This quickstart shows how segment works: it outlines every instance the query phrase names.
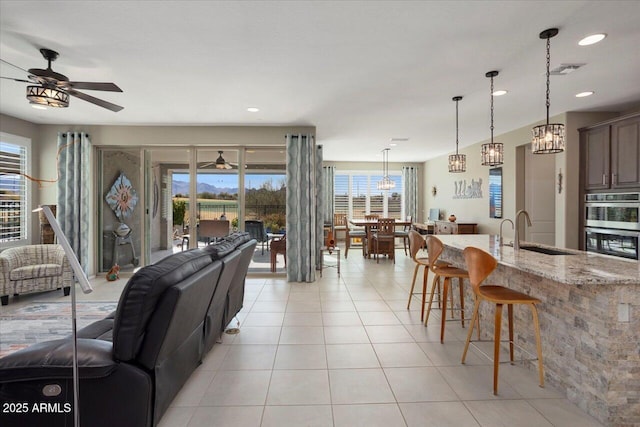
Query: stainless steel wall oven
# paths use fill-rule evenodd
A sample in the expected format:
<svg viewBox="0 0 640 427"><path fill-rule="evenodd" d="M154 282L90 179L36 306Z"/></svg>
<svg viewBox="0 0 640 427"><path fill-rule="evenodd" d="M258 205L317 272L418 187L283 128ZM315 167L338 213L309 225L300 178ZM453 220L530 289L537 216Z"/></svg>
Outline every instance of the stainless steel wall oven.
<svg viewBox="0 0 640 427"><path fill-rule="evenodd" d="M587 194L585 202L585 249L588 251L601 253L639 260L640 220L640 193L599 193L597 194Z"/></svg>

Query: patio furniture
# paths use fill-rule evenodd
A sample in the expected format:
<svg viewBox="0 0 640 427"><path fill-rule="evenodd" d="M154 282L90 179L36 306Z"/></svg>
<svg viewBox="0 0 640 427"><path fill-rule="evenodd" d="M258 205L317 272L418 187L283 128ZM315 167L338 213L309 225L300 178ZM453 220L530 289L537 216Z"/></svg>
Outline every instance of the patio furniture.
<svg viewBox="0 0 640 427"><path fill-rule="evenodd" d="M257 242L262 244L262 256L264 253L265 242L268 242L269 237L264 226L263 221L257 220L245 220L245 231L249 233L252 239L255 239Z"/></svg>
<svg viewBox="0 0 640 427"><path fill-rule="evenodd" d="M275 238L271 240L270 247L271 254L270 255L271 268L271 272L276 272L277 256L278 254L282 254L284 257L285 268L286 266L286 235L279 238Z"/></svg>
<svg viewBox="0 0 640 427"><path fill-rule="evenodd" d="M200 220L198 230L199 239L204 240L208 245L211 241L216 242L221 238L225 237L229 235L230 227L230 220Z"/></svg>

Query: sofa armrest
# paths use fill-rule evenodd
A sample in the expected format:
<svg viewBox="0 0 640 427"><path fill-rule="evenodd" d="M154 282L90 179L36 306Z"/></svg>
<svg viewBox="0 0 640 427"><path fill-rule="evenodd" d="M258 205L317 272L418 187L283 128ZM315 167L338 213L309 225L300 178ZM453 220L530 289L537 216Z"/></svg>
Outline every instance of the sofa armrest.
<svg viewBox="0 0 640 427"><path fill-rule="evenodd" d="M18 381L44 379L58 379L71 378L73 374L73 341L69 338L34 344L24 349L0 358L0 383ZM103 340L87 339L78 339L77 345L79 377L84 379L106 377L117 368L118 362L114 361L111 343Z"/></svg>

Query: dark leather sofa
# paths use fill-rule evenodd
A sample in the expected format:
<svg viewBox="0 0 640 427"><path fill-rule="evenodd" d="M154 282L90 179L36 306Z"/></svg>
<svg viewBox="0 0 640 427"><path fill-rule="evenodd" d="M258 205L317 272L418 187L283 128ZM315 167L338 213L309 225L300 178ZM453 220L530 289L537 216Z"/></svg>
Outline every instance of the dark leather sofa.
<svg viewBox="0 0 640 427"><path fill-rule="evenodd" d="M220 337L226 326L241 308L247 269L257 242L246 233L235 233L213 245L175 254L139 270L126 284L114 313L78 331L79 400L81 425L95 427L145 427L157 425L173 399L194 370ZM0 402L27 410L21 411L0 411L0 426L73 426L72 339L68 338L39 343L0 359Z"/></svg>

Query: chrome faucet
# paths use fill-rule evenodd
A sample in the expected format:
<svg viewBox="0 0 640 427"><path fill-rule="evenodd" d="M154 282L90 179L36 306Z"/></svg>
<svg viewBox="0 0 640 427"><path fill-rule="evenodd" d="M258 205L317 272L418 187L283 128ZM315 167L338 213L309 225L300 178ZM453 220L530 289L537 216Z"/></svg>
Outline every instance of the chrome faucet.
<svg viewBox="0 0 640 427"><path fill-rule="evenodd" d="M520 248L519 229L519 219L522 213L525 217L527 221L527 224L530 228L532 225L528 212L525 210L520 210L516 213L515 220L514 243L514 250L519 250Z"/></svg>
<svg viewBox="0 0 640 427"><path fill-rule="evenodd" d="M503 234L502 227L505 222L507 222L511 223L512 227L513 230L514 228L514 224L512 220L508 219L505 219L501 221L500 226L499 243L499 246L503 246Z"/></svg>

